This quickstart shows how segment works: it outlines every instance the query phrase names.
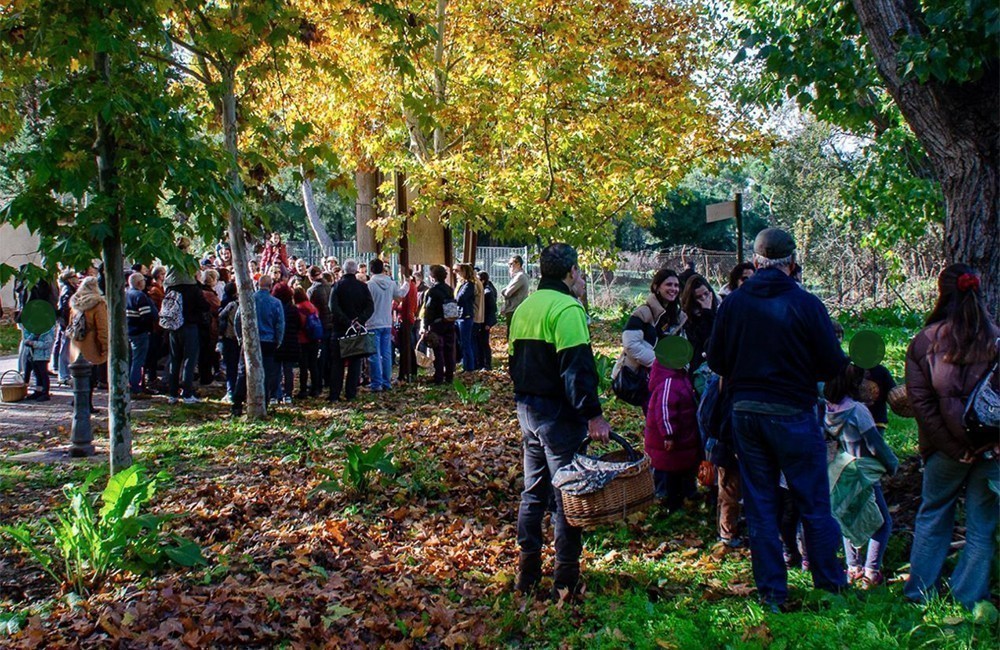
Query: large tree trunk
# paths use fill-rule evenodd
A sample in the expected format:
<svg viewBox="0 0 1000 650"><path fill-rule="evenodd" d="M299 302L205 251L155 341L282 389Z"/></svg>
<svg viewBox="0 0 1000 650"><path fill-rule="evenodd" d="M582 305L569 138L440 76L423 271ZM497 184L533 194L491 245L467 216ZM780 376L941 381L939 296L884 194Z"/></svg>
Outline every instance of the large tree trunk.
<svg viewBox="0 0 1000 650"><path fill-rule="evenodd" d="M377 249L374 230L370 227L370 221L376 216L374 206L378 187L377 178L377 172L358 170L355 175L355 182L357 194L356 213L356 251L358 255L376 253Z"/></svg>
<svg viewBox="0 0 1000 650"><path fill-rule="evenodd" d="M123 272L121 204L117 196L116 143L112 130L104 117L99 114L96 120L96 150L99 192L113 206L108 225L111 234L102 241L109 329L108 383L109 387L109 448L110 471L113 474L132 465L131 435L129 416L129 346L127 338ZM94 55L94 64L103 84L110 85L111 63L109 53L99 52Z"/></svg>
<svg viewBox="0 0 1000 650"><path fill-rule="evenodd" d="M309 225L322 251L323 256L330 256L334 247L333 241L322 222L320 214L316 204L310 179L303 176L301 187L304 207Z"/></svg>
<svg viewBox="0 0 1000 650"><path fill-rule="evenodd" d="M983 276L983 290L989 307L995 316L1000 308L1000 157L1000 77L996 59L990 61L981 79L973 82L946 84L933 80L923 84L902 77L899 55L899 33L919 37L921 21L916 3L906 3L895 0L852 0L874 56L881 77L910 127L925 149L946 201L945 254L949 262L963 262L976 268Z"/></svg>
<svg viewBox="0 0 1000 650"><path fill-rule="evenodd" d="M265 381L254 296L255 288L249 272L246 240L242 219L241 203L243 195L243 187L239 172L238 130L236 111L235 76L234 71L224 71L223 76L223 93L222 100L225 149L229 155L229 169L227 173L232 197L228 213L228 229L241 315L243 354L246 371L247 389L246 413L252 419L266 416Z"/></svg>

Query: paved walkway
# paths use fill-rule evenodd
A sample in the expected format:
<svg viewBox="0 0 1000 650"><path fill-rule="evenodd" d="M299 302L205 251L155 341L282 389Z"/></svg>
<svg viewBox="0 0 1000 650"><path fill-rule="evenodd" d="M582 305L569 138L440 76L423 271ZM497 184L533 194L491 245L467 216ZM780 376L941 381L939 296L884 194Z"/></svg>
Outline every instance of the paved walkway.
<svg viewBox="0 0 1000 650"><path fill-rule="evenodd" d="M0 456L23 451L26 447L49 446L53 444L69 444L73 402L72 393L69 386L59 386L55 377L51 377L51 401L45 402L22 401L15 403L0 402ZM91 419L97 440L101 437L101 429L106 436L107 426L107 391L96 390L94 396L94 403L102 410ZM0 374L8 370L17 368L17 356L0 357ZM34 379L28 393L33 390Z"/></svg>

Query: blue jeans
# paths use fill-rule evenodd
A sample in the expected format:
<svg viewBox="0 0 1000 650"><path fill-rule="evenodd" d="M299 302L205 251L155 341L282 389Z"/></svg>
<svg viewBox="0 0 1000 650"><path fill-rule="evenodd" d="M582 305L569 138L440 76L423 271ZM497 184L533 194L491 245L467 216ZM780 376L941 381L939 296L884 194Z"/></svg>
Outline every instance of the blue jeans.
<svg viewBox="0 0 1000 650"><path fill-rule="evenodd" d="M223 337L222 341L223 347L223 360L226 371L226 382L227 392L231 397L235 395L239 364L241 359L241 348L237 340L229 338Z"/></svg>
<svg viewBox="0 0 1000 650"><path fill-rule="evenodd" d="M874 493L876 504L884 520L883 524L873 535L867 545L867 550L863 567L867 572L872 573L880 571L888 540L892 530L892 520L880 484L874 484ZM845 557L849 568L857 569L862 567L860 548L855 546L845 537L844 541Z"/></svg>
<svg viewBox="0 0 1000 650"><path fill-rule="evenodd" d="M181 380L182 369L183 367L183 397L194 396L193 384L199 356L199 334L197 325L191 324L186 324L169 334L170 346L169 373L169 396L178 397L178 385Z"/></svg>
<svg viewBox="0 0 1000 650"><path fill-rule="evenodd" d="M374 334L375 346L375 351L369 358L371 373L371 386L372 391L391 389L392 367L392 351L391 328L375 328L368 330Z"/></svg>
<svg viewBox="0 0 1000 650"><path fill-rule="evenodd" d="M551 481L557 470L572 461L574 454L586 435L586 421L575 412L570 405L560 400L544 400L552 405L517 403L517 414L522 433L524 484L518 513L517 534L520 551L527 554L540 553L543 546L542 522L554 490L556 509L552 516L555 540L556 563L567 565L578 565L582 547L582 528L570 526L564 518L561 493L553 488Z"/></svg>
<svg viewBox="0 0 1000 650"><path fill-rule="evenodd" d="M463 371L468 372L476 369L475 357L474 326L472 317L458 320L459 345L461 352Z"/></svg>
<svg viewBox="0 0 1000 650"><path fill-rule="evenodd" d="M970 464L961 463L940 452L935 452L925 461L922 488L922 501L915 521L910 576L904 588L904 595L911 600L921 601L936 592L953 533L956 503L960 495L965 492L966 543L950 581L951 592L956 600L970 609L979 601L988 598L992 564L997 552L995 534L998 523L998 497L988 483L1000 481L1000 461L979 459Z"/></svg>
<svg viewBox="0 0 1000 650"><path fill-rule="evenodd" d="M759 596L765 602L780 604L787 598L787 575L778 523L780 498L779 472L783 472L793 499L800 512L814 585L819 588L835 591L846 586L846 574L836 554L842 540L839 526L831 514L825 444L814 410L808 410L792 415L776 415L734 410L733 424L742 482L744 503L749 532L752 565Z"/></svg>
<svg viewBox="0 0 1000 650"><path fill-rule="evenodd" d="M70 356L70 340L63 327L60 327L57 336L54 352L54 365L57 371L59 382L70 381L69 363L71 363Z"/></svg>
<svg viewBox="0 0 1000 650"><path fill-rule="evenodd" d="M140 391L142 382L143 371L149 347L150 335L148 332L129 337L130 349L131 353L129 378L130 388L133 393Z"/></svg>

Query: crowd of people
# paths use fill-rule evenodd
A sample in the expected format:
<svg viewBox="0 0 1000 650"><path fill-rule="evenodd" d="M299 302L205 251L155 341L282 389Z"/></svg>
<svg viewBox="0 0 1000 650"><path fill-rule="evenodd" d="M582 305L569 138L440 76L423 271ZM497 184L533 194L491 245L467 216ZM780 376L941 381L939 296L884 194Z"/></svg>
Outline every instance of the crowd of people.
<svg viewBox="0 0 1000 650"><path fill-rule="evenodd" d="M615 393L643 409L645 449L652 463L656 495L668 513L687 507L698 497L698 482L710 488L720 542L732 548L748 543L759 597L777 610L786 602L788 568L809 569L816 587L838 592L852 582L865 589L885 582L882 564L893 521L878 479L895 472L900 463L882 435L889 424L887 400L896 383L884 365L853 363L842 350L843 329L831 319L821 301L803 288L792 236L778 229L765 229L754 241L754 262L736 266L721 292L695 271L656 270L645 300L630 316L621 335L622 351L613 371ZM579 586L583 532L567 523L552 476L571 460L585 437L607 442L611 429L603 414L576 250L556 243L540 252L540 284L532 294L520 255L509 259L509 282L499 291L486 273L468 264L401 270L395 280L385 259L375 256L366 263L326 258L318 266L290 256L276 233L250 265L267 400L276 404L326 394L328 401L353 400L364 383L372 393L393 390L393 364L401 368L397 382L416 379L418 353L433 360L433 384L452 383L459 363L464 373L492 369L491 334L500 313L508 322L511 374L523 440L524 483L517 523L520 562L516 589L534 591L542 580L542 518L552 505L556 556L554 593L573 593ZM1000 331L983 302L978 273L958 263L941 272L937 305L907 351L905 386L918 426L923 469L922 499L916 522L905 597L920 602L939 590L960 496L965 496L966 544L950 581L951 594L968 608L989 595L989 569L996 545L1000 446L995 437L974 442L963 419L970 397L994 368ZM229 249L223 244L202 259L198 272L136 264L127 276L126 313L130 351L129 389L138 397L165 391L170 402L197 403L199 387L223 382L235 416L241 414L248 394L240 308ZM20 367L37 385L32 400L49 400L49 362L60 384L69 381L69 362L82 357L95 368L91 387L107 382L108 324L102 269L98 267L60 272L58 293L44 281L18 291L18 304L40 299L53 304L58 322L46 333L23 332ZM690 345L690 358L681 364L660 362L660 344L680 337ZM348 354L345 339L370 337L371 346Z"/></svg>
<svg viewBox="0 0 1000 650"><path fill-rule="evenodd" d="M668 513L695 503L698 482L710 487L720 542L732 548L748 543L759 598L778 612L788 597L787 570L796 566L811 572L815 587L839 593L850 584L867 589L885 582L882 564L893 523L879 479L895 473L900 463L882 435L889 423L887 401L896 382L880 363L854 363L842 350L843 328L832 320L821 301L802 287L793 238L783 230L765 229L754 241L754 263L735 266L725 289L717 294L709 281L692 271L656 270L646 299L630 316L622 333L622 352L613 372L615 391L645 413L644 446L653 468L655 493ZM941 272L937 305L907 351L905 387L918 426L923 469L922 501L916 519L905 597L920 603L938 593L952 537L958 500L965 495L966 543L950 581L950 594L967 608L989 597L990 568L997 551L998 495L1000 440L994 427L986 438L974 436L962 418L977 386L996 377L999 330L984 303L976 271L958 263ZM511 371L523 441L525 485L518 516L519 568L516 589L526 593L538 588L542 575L541 519L554 492L555 565L552 597L575 592L580 576L581 531L566 522L552 476L569 462L585 437L607 441L608 429L597 394L598 379L582 310L569 299L578 280L575 250L556 244L542 251L540 287L510 319ZM690 343L691 359L681 364L659 360L658 347L678 336Z"/></svg>

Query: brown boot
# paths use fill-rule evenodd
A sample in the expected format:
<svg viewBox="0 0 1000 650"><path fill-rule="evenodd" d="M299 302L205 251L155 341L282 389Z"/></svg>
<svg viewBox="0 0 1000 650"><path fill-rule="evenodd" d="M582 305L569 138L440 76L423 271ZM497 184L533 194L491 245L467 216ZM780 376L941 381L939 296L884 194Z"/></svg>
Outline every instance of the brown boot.
<svg viewBox="0 0 1000 650"><path fill-rule="evenodd" d="M570 600L574 599L580 592L580 568L578 563L561 563L557 561L555 566L554 577L554 582L551 594L551 600L556 601L565 599Z"/></svg>
<svg viewBox="0 0 1000 650"><path fill-rule="evenodd" d="M542 556L540 552L536 553L527 553L521 552L519 560L519 567L517 579L515 585L515 590L523 594L527 594L536 590L541 580L542 574Z"/></svg>

